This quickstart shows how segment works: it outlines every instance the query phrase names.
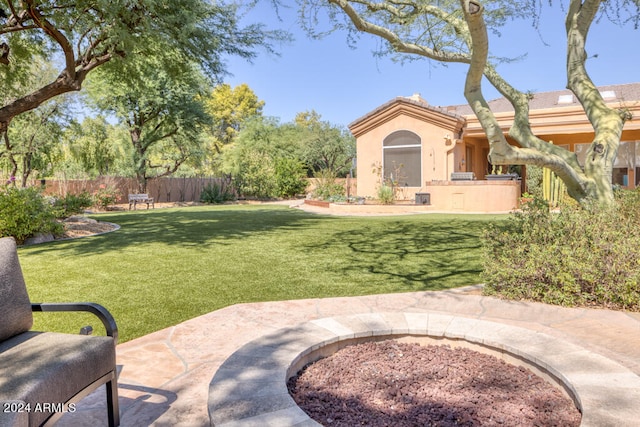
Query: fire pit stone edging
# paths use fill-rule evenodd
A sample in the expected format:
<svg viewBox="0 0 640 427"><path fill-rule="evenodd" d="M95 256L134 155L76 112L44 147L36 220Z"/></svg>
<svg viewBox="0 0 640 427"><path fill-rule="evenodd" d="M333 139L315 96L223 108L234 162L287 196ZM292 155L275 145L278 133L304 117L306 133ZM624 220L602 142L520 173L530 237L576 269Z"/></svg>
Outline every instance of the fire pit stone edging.
<svg viewBox="0 0 640 427"><path fill-rule="evenodd" d="M640 418L640 377L618 363L571 343L561 341L546 334L511 325L458 316L428 312L410 313L387 313L368 313L317 319L289 328L284 328L251 341L232 354L219 368L210 383L208 405L211 425L219 427L246 426L291 426L302 427L319 425L297 406L286 387L286 381L308 363L329 355L349 344L365 341L395 338L428 343L464 346L505 358L510 363L523 364L555 383L572 398L582 413L582 426L600 426L604 425L631 426Z"/></svg>

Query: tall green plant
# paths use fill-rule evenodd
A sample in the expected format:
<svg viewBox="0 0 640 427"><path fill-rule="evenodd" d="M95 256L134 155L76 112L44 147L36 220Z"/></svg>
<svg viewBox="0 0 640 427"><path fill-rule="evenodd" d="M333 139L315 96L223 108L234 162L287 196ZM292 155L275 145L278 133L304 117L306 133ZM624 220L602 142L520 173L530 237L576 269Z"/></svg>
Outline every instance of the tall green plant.
<svg viewBox="0 0 640 427"><path fill-rule="evenodd" d="M560 178L548 168L543 168L542 173L542 192L544 200L548 201L550 206L557 207L563 199L566 192L566 186Z"/></svg>
<svg viewBox="0 0 640 427"><path fill-rule="evenodd" d="M63 226L56 220L56 211L53 206L44 197L39 189L34 187L19 189L12 186L9 186L4 188L0 188L0 237L13 236L16 240L18 244L22 244L26 239L39 233L46 233L61 234L63 230Z"/></svg>
<svg viewBox="0 0 640 427"><path fill-rule="evenodd" d="M278 196L286 198L290 197L294 197L305 192L307 186L306 175L306 169L304 164L298 160L290 158L280 158L275 160L275 177Z"/></svg>
<svg viewBox="0 0 640 427"><path fill-rule="evenodd" d="M234 191L230 184L223 182L213 182L205 187L201 193L200 197L200 201L204 203L219 204L230 201L235 200L236 196Z"/></svg>

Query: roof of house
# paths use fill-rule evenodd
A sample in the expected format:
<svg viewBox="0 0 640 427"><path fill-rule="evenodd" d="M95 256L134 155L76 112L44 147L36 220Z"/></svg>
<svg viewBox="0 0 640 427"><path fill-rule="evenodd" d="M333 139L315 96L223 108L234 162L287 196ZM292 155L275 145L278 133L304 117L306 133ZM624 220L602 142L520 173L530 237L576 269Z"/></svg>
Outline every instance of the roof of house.
<svg viewBox="0 0 640 427"><path fill-rule="evenodd" d="M468 104L442 107L431 105L417 93L409 97L397 97L381 105L348 125L352 132L357 128L361 128L358 132L366 131L367 122L379 115L383 116L387 110L392 111L394 107L402 109L402 105L416 107L425 112L433 112L438 114L432 116L436 116L460 123L464 123L469 116L473 116L473 112ZM579 102L569 89L555 91L534 93L530 103L530 111L539 110L580 106ZM640 105L640 82L624 84L600 86L599 90L606 102L626 102ZM493 113L512 112L514 109L507 99L503 97L489 101L488 103Z"/></svg>
<svg viewBox="0 0 640 427"><path fill-rule="evenodd" d="M404 103L417 106L421 108L445 115L457 120L462 120L465 118L459 113L442 107L432 106L417 93L409 97L405 97L399 96L381 105L363 116L359 117L347 126L350 128L374 116L397 103Z"/></svg>
<svg viewBox="0 0 640 427"><path fill-rule="evenodd" d="M570 90L566 89L565 90L535 93L530 101L530 110L534 110L576 106L581 105ZM627 83L629 84L610 85L597 87L606 102L621 102L640 101L640 83ZM502 97L487 102L494 113L507 112L515 110L506 98ZM470 106L465 104L448 107L458 114L464 116L474 114Z"/></svg>

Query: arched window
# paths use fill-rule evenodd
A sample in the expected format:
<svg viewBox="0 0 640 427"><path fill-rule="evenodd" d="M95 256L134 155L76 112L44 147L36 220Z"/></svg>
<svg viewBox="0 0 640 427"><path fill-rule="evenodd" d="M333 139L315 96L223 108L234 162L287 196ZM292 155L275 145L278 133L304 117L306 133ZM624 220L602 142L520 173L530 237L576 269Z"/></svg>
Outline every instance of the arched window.
<svg viewBox="0 0 640 427"><path fill-rule="evenodd" d="M411 131L402 130L394 132L386 137L383 141L383 174L384 178L396 182L398 186L422 187L421 164L421 140L419 136Z"/></svg>

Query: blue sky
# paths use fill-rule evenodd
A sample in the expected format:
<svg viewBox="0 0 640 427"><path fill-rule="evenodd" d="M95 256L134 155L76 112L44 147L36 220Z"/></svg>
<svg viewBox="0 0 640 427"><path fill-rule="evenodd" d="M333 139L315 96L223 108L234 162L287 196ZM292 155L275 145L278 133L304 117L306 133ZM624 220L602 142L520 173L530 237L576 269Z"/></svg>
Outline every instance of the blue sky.
<svg viewBox="0 0 640 427"><path fill-rule="evenodd" d="M298 112L315 109L326 120L334 124L345 126L380 105L398 96L409 96L418 92L432 105L444 106L465 103L463 91L466 66L459 64L451 64L445 67L423 60L399 64L388 58L376 58L372 53L381 42L373 36L362 34L354 50L347 45L347 33L335 33L321 40L310 40L300 28L295 9L280 9L282 21L278 20L275 11L264 4L245 16L246 23L262 22L272 29L283 29L292 33L296 40L278 48L280 57L261 53L252 63L236 58L228 59L228 71L233 75L226 78L225 82L233 86L246 82L265 104L264 115L279 117L284 122L291 121ZM536 31L529 22L515 22L504 29L502 37L491 37L490 48L493 54L508 57L516 57L526 53L526 58L515 63L502 64L498 69L508 81L518 89L537 92L563 89L566 85L564 17L560 11L546 9L543 13L541 31ZM588 70L596 85L640 82L640 30L634 30L631 26L619 27L604 20L592 28L587 45L588 55L593 56L588 63ZM485 85L485 97L492 99L500 96Z"/></svg>

